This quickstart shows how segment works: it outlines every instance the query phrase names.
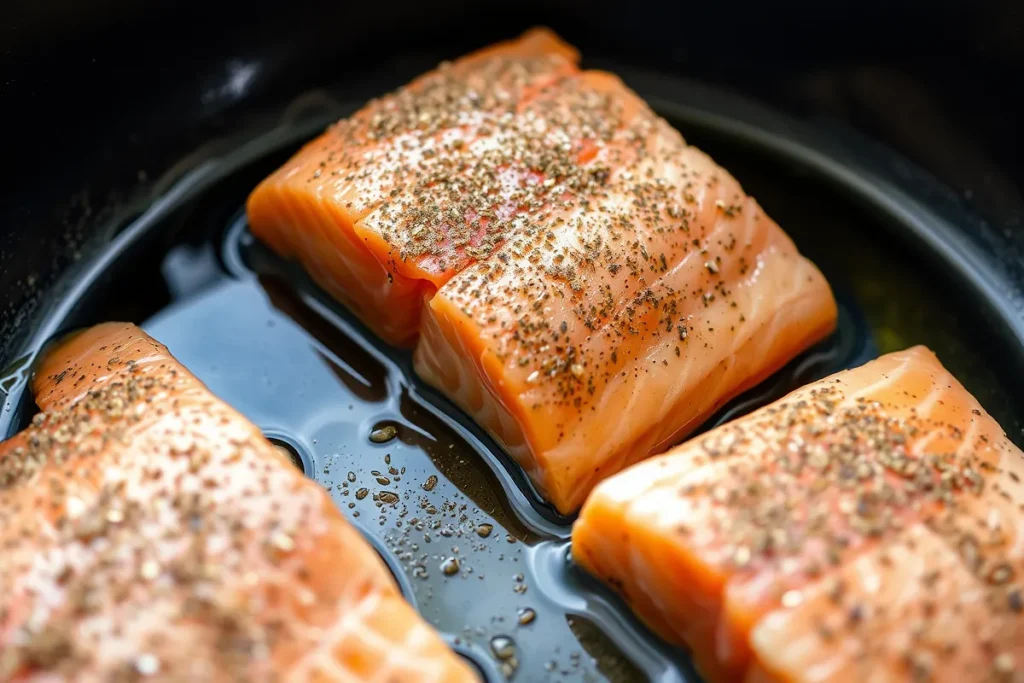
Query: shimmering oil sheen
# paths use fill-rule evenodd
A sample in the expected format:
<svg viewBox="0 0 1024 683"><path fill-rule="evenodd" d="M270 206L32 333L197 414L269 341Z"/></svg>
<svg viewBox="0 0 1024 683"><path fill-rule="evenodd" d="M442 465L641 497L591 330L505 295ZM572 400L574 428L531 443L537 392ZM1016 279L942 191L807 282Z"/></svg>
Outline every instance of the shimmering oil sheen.
<svg viewBox="0 0 1024 683"><path fill-rule="evenodd" d="M342 511L363 531L392 569L408 598L457 650L477 661L488 678L528 681L696 680L684 653L655 639L608 590L573 567L567 558L571 520L558 515L535 496L526 478L467 417L415 378L409 354L378 343L361 324L318 292L305 275L279 260L249 236L241 209L248 190L316 127L281 129L243 141L170 186L164 207L147 214L148 228L137 230L139 245L147 235L173 235L171 242L155 240L110 260L105 272L117 290L96 289L86 323L118 317L117 292L133 286L143 270L160 272L164 287L152 294L143 326L218 394L261 427L312 478L322 484ZM920 266L891 246L872 220L844 199L790 173L775 161L709 138L706 150L731 171L823 270L841 303L838 333L802 355L766 383L729 404L710 424L750 411L801 384L912 343L927 343L1016 438L1020 438L1014 408L990 367L952 323L958 315ZM9 396L4 413L8 434L21 426L30 410L18 411L28 364L24 358L0 382ZM676 122L692 142L701 143L698 129Z"/></svg>

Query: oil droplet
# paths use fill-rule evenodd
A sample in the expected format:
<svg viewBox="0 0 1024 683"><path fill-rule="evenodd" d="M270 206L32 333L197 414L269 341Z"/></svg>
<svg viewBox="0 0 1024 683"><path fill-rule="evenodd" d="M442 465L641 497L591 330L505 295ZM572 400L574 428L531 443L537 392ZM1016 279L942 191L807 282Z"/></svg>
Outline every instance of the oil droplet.
<svg viewBox="0 0 1024 683"><path fill-rule="evenodd" d="M153 655L149 653L144 653L136 658L134 662L134 666L137 672L143 676L151 676L157 674L160 668L160 661Z"/></svg>
<svg viewBox="0 0 1024 683"><path fill-rule="evenodd" d="M443 573L447 576L451 576L459 572L460 568L460 564L458 559L454 557L449 557L443 561L440 567Z"/></svg>
<svg viewBox="0 0 1024 683"><path fill-rule="evenodd" d="M367 496L369 492L367 488L361 488L357 490L355 495L358 500L362 500Z"/></svg>
<svg viewBox="0 0 1024 683"><path fill-rule="evenodd" d="M369 436L371 442L380 444L385 443L395 438L397 434L397 431L395 427L391 425L387 425L383 427L373 429Z"/></svg>
<svg viewBox="0 0 1024 683"><path fill-rule="evenodd" d="M512 638L503 635L499 635L493 637L490 641L490 649L496 657L502 660L508 660L514 657L516 653L516 644Z"/></svg>
<svg viewBox="0 0 1024 683"><path fill-rule="evenodd" d="M282 532L278 532L271 535L270 542L272 546L284 553L288 553L294 550L295 544L294 539L288 534Z"/></svg>
<svg viewBox="0 0 1024 683"><path fill-rule="evenodd" d="M435 475L430 475L421 487L426 491L432 491L436 485L438 481L438 477Z"/></svg>
<svg viewBox="0 0 1024 683"><path fill-rule="evenodd" d="M143 578L147 580L154 580L160 573L160 566L157 561L150 559L143 562L141 566L140 573Z"/></svg>
<svg viewBox="0 0 1024 683"><path fill-rule="evenodd" d="M493 529L493 525L488 523L484 523L476 526L476 532L481 538L485 538L489 537Z"/></svg>
<svg viewBox="0 0 1024 683"><path fill-rule="evenodd" d="M502 675L507 679L511 679L515 673L518 667L518 661L516 657L512 657L501 663L500 668Z"/></svg>
<svg viewBox="0 0 1024 683"><path fill-rule="evenodd" d="M536 617L536 613L534 609L528 607L526 608L520 608L517 612L518 621L520 625L527 625L533 622Z"/></svg>

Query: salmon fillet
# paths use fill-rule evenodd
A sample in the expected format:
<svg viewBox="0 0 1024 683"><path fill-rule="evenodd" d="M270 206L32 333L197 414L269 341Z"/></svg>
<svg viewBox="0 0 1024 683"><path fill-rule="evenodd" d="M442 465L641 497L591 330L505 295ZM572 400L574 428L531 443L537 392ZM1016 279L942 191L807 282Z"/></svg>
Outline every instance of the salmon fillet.
<svg viewBox="0 0 1024 683"><path fill-rule="evenodd" d="M575 511L597 481L677 441L732 397L750 387L834 329L837 311L826 280L732 177L679 135L613 74L576 69L576 52L545 30L535 30L521 38L466 57L365 108L308 146L252 192L247 209L253 232L284 256L297 258L327 290L349 305L386 341L415 346L415 370L476 419L530 474L540 493L564 513Z"/></svg>
<svg viewBox="0 0 1024 683"><path fill-rule="evenodd" d="M1024 456L976 401L926 348L914 347L809 385L770 405L600 483L585 504L573 531L573 557L580 565L619 590L638 615L666 639L689 646L699 667L712 680L783 681L1024 680Z"/></svg>
<svg viewBox="0 0 1024 683"><path fill-rule="evenodd" d="M94 327L63 342L45 356L32 383L41 412L28 428L0 446L0 680L134 680L143 676L167 681L472 681L478 679L405 602L378 555L344 519L321 488L306 478L243 417L215 397L160 345L132 324L111 323Z"/></svg>

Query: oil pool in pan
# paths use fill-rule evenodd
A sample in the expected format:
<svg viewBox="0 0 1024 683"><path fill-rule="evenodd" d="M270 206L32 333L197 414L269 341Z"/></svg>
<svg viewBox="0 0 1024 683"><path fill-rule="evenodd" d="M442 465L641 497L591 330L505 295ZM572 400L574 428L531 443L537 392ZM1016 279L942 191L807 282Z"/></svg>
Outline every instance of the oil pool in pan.
<svg viewBox="0 0 1024 683"><path fill-rule="evenodd" d="M115 239L53 309L36 336L36 345L68 327L125 316L106 293L132 288L140 299L131 312L211 389L254 421L321 485L385 558L410 601L490 680L697 680L683 652L661 643L634 620L620 600L572 566L567 557L571 520L560 516L536 497L525 477L473 423L413 376L409 354L381 345L361 324L318 292L298 270L280 261L249 236L241 207L249 190L305 139L345 111L332 109L327 115L251 133L201 158ZM728 134L730 120L712 111L663 105L660 112L731 171L829 277L841 305L838 333L723 410L712 425L766 403L798 385L913 343L927 343L1020 443L1019 407L970 336L978 314L955 304L957 296L889 236L877 216L786 160ZM23 360L0 385L9 394L3 415L7 435L18 429L31 414L23 393L29 366Z"/></svg>

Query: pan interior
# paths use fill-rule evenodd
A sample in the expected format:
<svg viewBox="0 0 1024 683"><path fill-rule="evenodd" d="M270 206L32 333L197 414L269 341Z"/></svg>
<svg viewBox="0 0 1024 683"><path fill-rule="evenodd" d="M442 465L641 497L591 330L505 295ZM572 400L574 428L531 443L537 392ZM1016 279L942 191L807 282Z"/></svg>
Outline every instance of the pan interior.
<svg viewBox="0 0 1024 683"><path fill-rule="evenodd" d="M22 427L34 409L24 389L34 355L48 338L74 327L118 318L139 322L220 396L253 420L319 483L380 552L419 611L491 679L513 676L520 680L696 680L684 652L663 644L632 618L621 602L570 564L567 554L571 520L558 515L535 496L524 476L472 422L414 377L409 355L380 344L358 321L323 296L297 269L278 260L249 235L242 209L248 191L327 121L359 104L334 104L297 117L295 105L281 108L287 114L193 159L191 170L169 179L149 210L128 224L71 287L0 385L8 395L3 416L7 435ZM1020 444L1022 403L1008 382L1011 347L999 341L1011 336L929 252L906 228L846 186L820 177L779 149L727 134L722 113L668 107L661 110L690 140L730 170L827 276L841 304L840 324L837 333L725 408L708 426L756 408L801 384L912 344L928 344ZM395 428L393 439L369 438L387 426Z"/></svg>

